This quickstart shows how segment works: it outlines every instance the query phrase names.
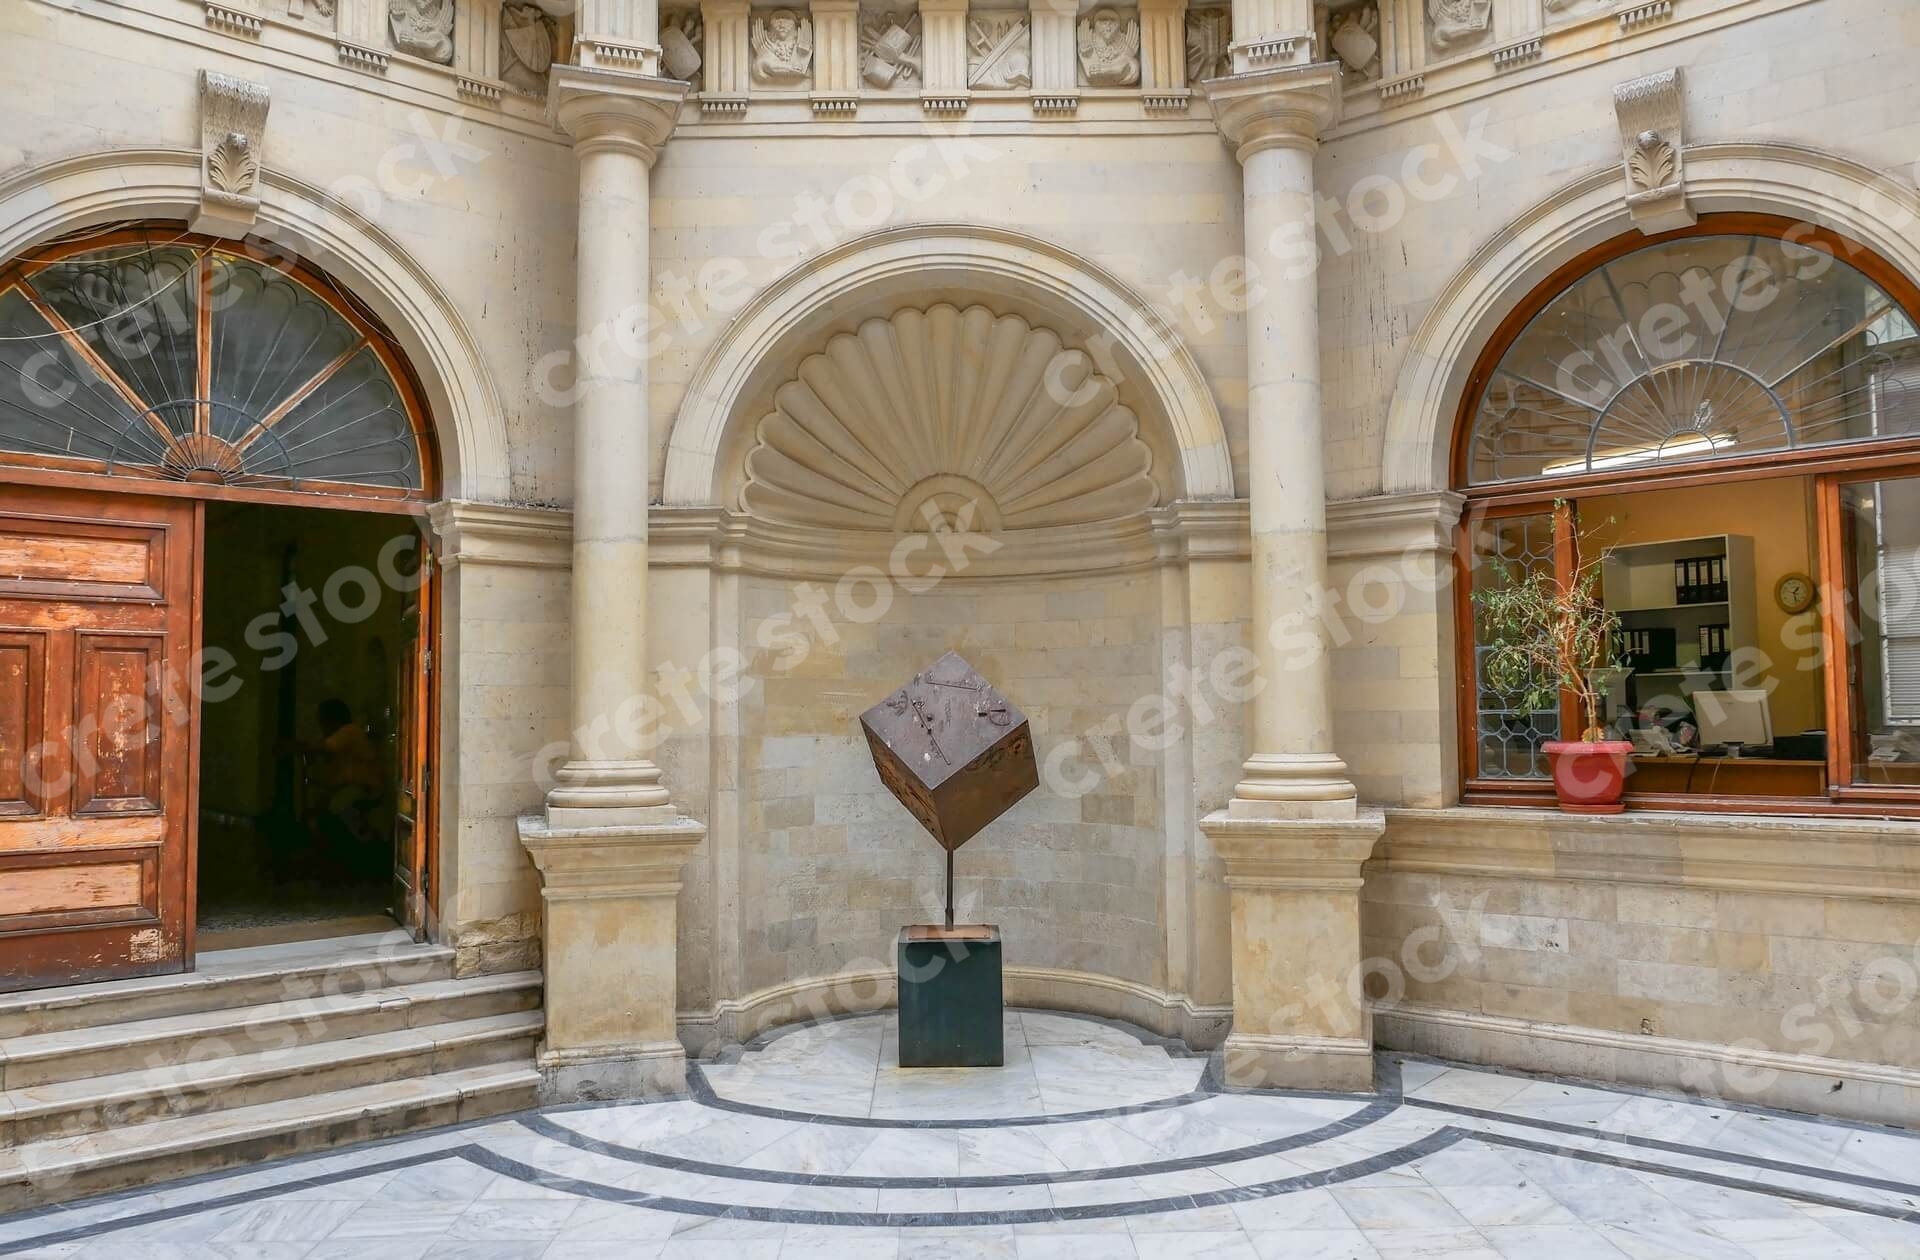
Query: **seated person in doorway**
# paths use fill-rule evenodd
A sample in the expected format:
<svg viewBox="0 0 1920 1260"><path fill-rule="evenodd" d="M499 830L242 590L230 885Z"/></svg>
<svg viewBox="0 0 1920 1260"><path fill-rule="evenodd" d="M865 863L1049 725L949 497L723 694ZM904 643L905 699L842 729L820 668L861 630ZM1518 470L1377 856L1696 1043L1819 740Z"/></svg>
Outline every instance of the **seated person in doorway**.
<svg viewBox="0 0 1920 1260"><path fill-rule="evenodd" d="M317 713L322 739L316 744L305 744L308 822L337 857L356 874L385 861L384 839L373 825L373 815L385 800L386 778L376 748L343 699L330 698L319 703Z"/></svg>

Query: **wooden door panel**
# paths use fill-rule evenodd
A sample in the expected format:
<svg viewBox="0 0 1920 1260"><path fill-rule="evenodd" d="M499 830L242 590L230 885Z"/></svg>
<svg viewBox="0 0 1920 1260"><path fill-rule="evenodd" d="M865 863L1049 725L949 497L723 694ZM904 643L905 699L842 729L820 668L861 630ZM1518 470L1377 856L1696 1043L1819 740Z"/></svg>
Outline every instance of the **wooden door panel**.
<svg viewBox="0 0 1920 1260"><path fill-rule="evenodd" d="M72 815L159 812L162 808L162 769L168 726L160 701L165 667L166 636L163 632L138 635L81 631L76 634L76 674L74 734L72 741L74 785Z"/></svg>
<svg viewBox="0 0 1920 1260"><path fill-rule="evenodd" d="M188 667L195 645L195 506L191 501L8 486L0 526L0 792L0 991L182 970L187 958L193 736L198 712L175 676Z"/></svg>
<svg viewBox="0 0 1920 1260"><path fill-rule="evenodd" d="M0 817L42 814L44 810L42 756L46 738L46 696L47 634L24 630L0 630Z"/></svg>

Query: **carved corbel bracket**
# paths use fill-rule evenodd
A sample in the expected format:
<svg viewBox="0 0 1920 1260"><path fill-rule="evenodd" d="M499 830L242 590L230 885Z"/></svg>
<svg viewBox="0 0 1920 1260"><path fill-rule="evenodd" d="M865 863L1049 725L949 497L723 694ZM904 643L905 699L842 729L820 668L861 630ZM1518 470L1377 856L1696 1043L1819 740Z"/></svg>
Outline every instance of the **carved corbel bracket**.
<svg viewBox="0 0 1920 1260"><path fill-rule="evenodd" d="M270 105L269 87L212 70L200 71L201 136L201 192L199 208L193 226L193 231L233 238L244 236L254 225L260 204L258 193L264 127Z"/></svg>
<svg viewBox="0 0 1920 1260"><path fill-rule="evenodd" d="M1623 171L1626 182L1625 201L1634 224L1649 235L1693 225L1698 219L1688 205L1684 182L1683 135L1683 92L1680 68L1624 82L1614 90L1616 117L1621 135Z"/></svg>

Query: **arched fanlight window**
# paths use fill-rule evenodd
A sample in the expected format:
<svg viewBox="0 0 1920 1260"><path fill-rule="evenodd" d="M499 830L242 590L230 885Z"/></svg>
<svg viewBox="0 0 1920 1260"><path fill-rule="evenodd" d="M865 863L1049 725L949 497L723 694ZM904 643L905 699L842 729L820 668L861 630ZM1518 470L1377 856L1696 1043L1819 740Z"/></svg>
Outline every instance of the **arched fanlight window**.
<svg viewBox="0 0 1920 1260"><path fill-rule="evenodd" d="M406 374L384 333L318 276L280 261L256 259L237 244L145 231L44 251L0 273L0 451L5 462L242 487L418 497L429 487L421 413Z"/></svg>
<svg viewBox="0 0 1920 1260"><path fill-rule="evenodd" d="M1464 456L1466 482L1480 485L1730 458L1837 443L1920 435L1920 345L1912 315L1869 277L1827 249L1775 235L1691 235L1654 243L1604 263L1567 286L1533 316L1493 366L1476 406Z"/></svg>

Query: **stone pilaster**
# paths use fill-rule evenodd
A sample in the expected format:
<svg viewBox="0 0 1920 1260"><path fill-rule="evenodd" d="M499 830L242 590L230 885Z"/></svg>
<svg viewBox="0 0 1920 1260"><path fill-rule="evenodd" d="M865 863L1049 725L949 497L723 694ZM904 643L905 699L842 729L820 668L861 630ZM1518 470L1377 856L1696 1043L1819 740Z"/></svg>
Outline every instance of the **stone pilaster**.
<svg viewBox="0 0 1920 1260"><path fill-rule="evenodd" d="M1232 0L1233 37L1230 49L1236 74L1265 68L1308 63L1314 58L1312 0Z"/></svg>
<svg viewBox="0 0 1920 1260"><path fill-rule="evenodd" d="M967 85L969 54L967 35L968 0L919 0L922 35L922 97L925 108L935 113L958 113L966 110L969 94Z"/></svg>
<svg viewBox="0 0 1920 1260"><path fill-rule="evenodd" d="M1187 0L1142 0L1140 7L1143 104L1150 111L1185 111L1190 95L1187 78L1186 25Z"/></svg>
<svg viewBox="0 0 1920 1260"><path fill-rule="evenodd" d="M687 88L682 82L603 68L555 65L549 101L555 124L573 138L579 174L575 344L589 348L576 363L572 536L570 754L547 797L545 816L520 819L520 839L542 871L548 1031L540 1054L549 1098L622 1096L684 1086L684 1055L673 1039L677 873L705 830L676 811L650 754L655 712L647 689L648 399L643 313L649 292L649 171L677 120Z"/></svg>
<svg viewBox="0 0 1920 1260"><path fill-rule="evenodd" d="M852 114L857 108L860 92L858 0L811 0L810 9L814 32L813 73L810 98L814 111L819 114Z"/></svg>
<svg viewBox="0 0 1920 1260"><path fill-rule="evenodd" d="M1243 165L1246 248L1258 278L1247 314L1251 635L1263 683L1250 704L1248 756L1228 806L1199 823L1226 864L1231 903L1235 1027L1227 1042L1228 1075L1236 1084L1337 1089L1368 1089L1372 1078L1370 1029L1358 990L1360 868L1383 829L1378 813L1360 813L1346 765L1334 752L1326 594L1328 561L1315 250L1313 158L1321 131L1338 112L1338 70L1324 63L1241 72L1204 83L1218 125Z"/></svg>
<svg viewBox="0 0 1920 1260"><path fill-rule="evenodd" d="M705 836L705 827L688 817L650 827L550 828L542 818L522 819L521 841L540 870L543 886L546 1027L537 1062L546 1080L543 1097L550 1101L638 1097L683 1091L686 1085L686 1058L676 1034L677 904L682 867Z"/></svg>
<svg viewBox="0 0 1920 1260"><path fill-rule="evenodd" d="M660 74L659 17L658 0L578 0L574 44L576 60L580 66L620 70L652 76Z"/></svg>
<svg viewBox="0 0 1920 1260"><path fill-rule="evenodd" d="M1080 92L1076 26L1077 0L1030 0L1030 51L1031 99L1034 111L1039 114L1071 114L1077 110Z"/></svg>
<svg viewBox="0 0 1920 1260"><path fill-rule="evenodd" d="M1372 1029L1360 982L1360 915L1361 869L1384 830L1384 816L1368 810L1351 819L1337 821L1240 819L1212 815L1201 825L1225 864L1230 895L1233 950L1233 1028L1223 1047L1227 1083L1244 1087L1366 1091L1373 1086Z"/></svg>
<svg viewBox="0 0 1920 1260"><path fill-rule="evenodd" d="M700 8L704 30L704 68L700 104L703 115L711 113L724 114L744 112L748 104L750 88L750 6L747 0L704 0Z"/></svg>

